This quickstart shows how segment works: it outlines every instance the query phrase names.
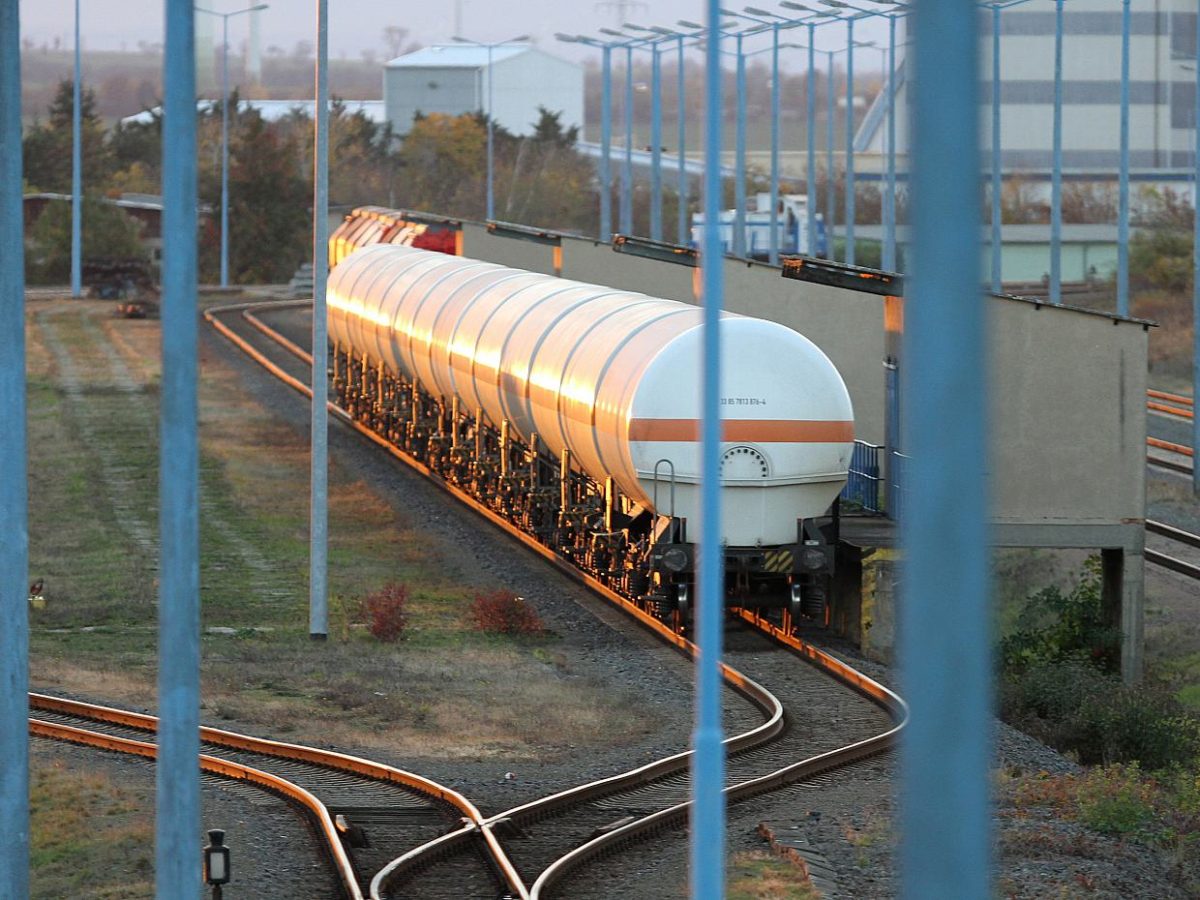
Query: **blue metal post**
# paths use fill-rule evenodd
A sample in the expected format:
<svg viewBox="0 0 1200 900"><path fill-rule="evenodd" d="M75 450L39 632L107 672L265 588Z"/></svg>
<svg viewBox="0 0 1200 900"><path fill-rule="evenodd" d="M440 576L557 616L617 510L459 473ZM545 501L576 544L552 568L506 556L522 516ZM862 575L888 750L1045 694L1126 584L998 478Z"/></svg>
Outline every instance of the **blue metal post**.
<svg viewBox="0 0 1200 900"><path fill-rule="evenodd" d="M769 261L771 265L778 265L780 248L779 227L780 131L780 96L779 41L780 23L773 23L772 29L771 149L770 200L771 207L770 225Z"/></svg>
<svg viewBox="0 0 1200 900"><path fill-rule="evenodd" d="M690 231L688 225L688 201L689 197L688 180L686 169L686 103L684 35L678 35L678 49L677 101L678 109L678 149L677 153L678 163L678 244L685 245L690 244Z"/></svg>
<svg viewBox="0 0 1200 900"><path fill-rule="evenodd" d="M815 153L815 25L808 24L808 66L806 88L806 133L807 199L806 205L807 223L807 247L802 250L807 255L815 255L816 227L816 178Z"/></svg>
<svg viewBox="0 0 1200 900"><path fill-rule="evenodd" d="M82 293L81 276L82 235L82 147L80 14L80 0L75 0L74 19L74 75L73 98L72 171L72 221L71 244L71 293L73 298L80 298Z"/></svg>
<svg viewBox="0 0 1200 900"><path fill-rule="evenodd" d="M855 118L854 99L854 16L847 17L847 81L846 96L847 100L846 121L846 183L845 190L846 246L845 259L848 265L855 265L855 187L854 150L853 146Z"/></svg>
<svg viewBox="0 0 1200 900"><path fill-rule="evenodd" d="M602 48L602 97L601 124L600 209L600 239L606 243L612 239L612 182L611 159L612 128L611 63L611 46L605 44Z"/></svg>
<svg viewBox="0 0 1200 900"><path fill-rule="evenodd" d="M912 483L902 535L905 557L900 608L900 665L911 716L901 742L902 897L912 899L982 900L989 897L990 851L989 768L992 761L991 658L986 486L985 302L980 299L979 198L978 20L975 5L955 0L921 0L916 6L912 128L914 250L903 359L908 405L902 417Z"/></svg>
<svg viewBox="0 0 1200 900"><path fill-rule="evenodd" d="M827 253L829 259L835 259L834 245L835 229L835 186L836 182L834 164L835 140L835 114L836 110L835 87L834 51L827 51L828 58L827 113L827 188L825 206Z"/></svg>
<svg viewBox="0 0 1200 900"><path fill-rule="evenodd" d="M1129 230L1129 167L1130 163L1129 130L1130 35L1131 13L1129 0L1122 0L1121 94L1120 99L1120 160L1119 183L1117 293L1117 313L1123 316L1130 315L1128 256Z"/></svg>
<svg viewBox="0 0 1200 900"><path fill-rule="evenodd" d="M1053 304L1061 303L1061 231L1062 221L1061 198L1062 166L1062 98L1063 0L1055 0L1055 45L1054 76L1053 139L1050 270L1050 299Z"/></svg>
<svg viewBox="0 0 1200 900"><path fill-rule="evenodd" d="M229 263L229 152L228 141L230 96L228 81L228 27L229 15L222 15L223 40L222 49L222 154L220 280L221 287L228 287Z"/></svg>
<svg viewBox="0 0 1200 900"><path fill-rule="evenodd" d="M159 676L158 681L159 724L156 775L156 896L199 900L201 887L198 869L200 849L199 708L199 567L197 385L197 211L194 16L192 0L167 0L164 85L163 158L162 370L160 460Z"/></svg>
<svg viewBox="0 0 1200 900"><path fill-rule="evenodd" d="M0 413L6 426L0 430L0 515L5 525L0 531L0 602L5 610L0 635L0 771L0 897L24 898L29 896L29 856L28 639L28 539L25 329L23 236L21 96L19 0L0 0L0 251L6 263L0 267L0 318L6 338L0 342Z"/></svg>
<svg viewBox="0 0 1200 900"><path fill-rule="evenodd" d="M1002 222L1001 218L1002 196L1001 167L1001 107L1000 103L1001 67L1000 55L1001 43L1001 7L995 4L992 9L992 70L991 103L991 284L993 293L1000 293L1002 289Z"/></svg>
<svg viewBox="0 0 1200 900"><path fill-rule="evenodd" d="M633 62L633 49L631 45L626 47L626 83L624 116L625 120L625 157L621 182L622 191L621 210L621 233L628 235L633 234L633 183L632 150L634 119Z"/></svg>
<svg viewBox="0 0 1200 900"><path fill-rule="evenodd" d="M883 252L882 269L893 271L897 269L896 248L896 176L895 163L896 159L895 146L896 124L895 107L896 91L895 86L896 16L891 14L888 18L889 26L888 67L887 83L888 89L887 110L887 183L884 208L885 218L885 236Z"/></svg>
<svg viewBox="0 0 1200 900"><path fill-rule="evenodd" d="M493 88L494 82L492 61L494 44L487 44L488 105L487 116L487 202L486 217L489 221L494 219L495 214L494 205L494 179L493 106Z"/></svg>
<svg viewBox="0 0 1200 900"><path fill-rule="evenodd" d="M725 843L724 769L719 668L722 653L723 589L721 540L720 458L720 329L724 268L719 219L721 207L721 41L719 0L706 0L707 14L705 128L704 209L703 251L701 255L703 300L702 448L702 501L698 608L696 613L699 653L696 681L696 713L692 759L691 896L697 900L717 900L723 896Z"/></svg>
<svg viewBox="0 0 1200 900"><path fill-rule="evenodd" d="M736 36L736 98L735 175L735 209L732 248L733 255L741 258L746 256L745 236L747 195L746 184L746 58L743 52L743 35L739 32Z"/></svg>
<svg viewBox="0 0 1200 900"><path fill-rule="evenodd" d="M313 250L314 297L312 331L311 475L310 578L310 638L317 640L325 640L328 632L327 592L328 576L328 424L327 406L328 386L328 350L326 297L328 273L328 150L329 91L328 86L328 0L317 0L317 57L315 79L314 207ZM489 96L489 137L491 121L491 104ZM489 46L489 91L491 74Z"/></svg>
<svg viewBox="0 0 1200 900"><path fill-rule="evenodd" d="M1193 398L1200 403L1200 16L1196 17L1197 40L1196 47L1197 53L1193 158L1194 170L1193 178L1194 236L1193 275ZM1193 429L1192 448L1200 448L1200 409L1193 418ZM1200 496L1200 465L1193 464L1193 490L1195 495Z"/></svg>
<svg viewBox="0 0 1200 900"><path fill-rule="evenodd" d="M661 164L662 126L661 95L661 56L659 46L657 42L651 44L652 65L651 88L652 109L651 124L651 176L650 233L652 240L662 241L662 187Z"/></svg>

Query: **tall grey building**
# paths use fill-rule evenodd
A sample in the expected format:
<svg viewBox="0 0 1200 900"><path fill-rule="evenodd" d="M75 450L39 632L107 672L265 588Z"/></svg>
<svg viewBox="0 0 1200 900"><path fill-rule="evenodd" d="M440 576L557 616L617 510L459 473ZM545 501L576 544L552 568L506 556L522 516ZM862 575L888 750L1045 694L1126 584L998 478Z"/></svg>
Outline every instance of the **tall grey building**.
<svg viewBox="0 0 1200 900"><path fill-rule="evenodd" d="M1130 159L1135 178L1162 182L1190 177L1195 136L1196 24L1198 0L1132 0L1130 63ZM1071 174L1115 177L1119 161L1119 142L1122 0L1065 0L1063 23L1063 169ZM1033 0L1000 13L1000 123L1002 167L1006 174L1047 175L1052 166L1055 40L1055 5L1053 0ZM981 120L984 163L990 164L992 76L992 15L986 8L981 12ZM856 151L886 153L886 92L876 99L856 137ZM907 101L903 65L898 63L896 151L903 154L907 147Z"/></svg>

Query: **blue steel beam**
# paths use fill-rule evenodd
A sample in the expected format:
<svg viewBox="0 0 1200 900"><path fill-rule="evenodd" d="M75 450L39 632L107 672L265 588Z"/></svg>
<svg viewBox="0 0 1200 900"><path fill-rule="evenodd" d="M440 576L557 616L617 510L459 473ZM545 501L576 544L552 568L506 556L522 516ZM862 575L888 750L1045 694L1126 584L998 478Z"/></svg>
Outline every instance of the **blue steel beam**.
<svg viewBox="0 0 1200 900"><path fill-rule="evenodd" d="M1000 101L1001 73L1001 6L992 6L992 70L991 103L991 279L992 292L999 294L1002 289L1002 217L1001 148L1001 105Z"/></svg>
<svg viewBox="0 0 1200 900"><path fill-rule="evenodd" d="M156 896L184 900L199 900L201 884L198 871L200 846L199 711L199 575L197 385L197 206L194 14L192 0L167 0L164 69L163 172L162 367L160 462L160 561L158 673L159 732L156 780Z"/></svg>
<svg viewBox="0 0 1200 900"><path fill-rule="evenodd" d="M747 203L746 180L746 59L743 48L744 33L738 32L736 36L736 66L735 75L736 97L735 124L735 195L734 228L732 243L732 252L735 257L744 258L746 254L745 235L746 207Z"/></svg>
<svg viewBox="0 0 1200 900"><path fill-rule="evenodd" d="M845 193L845 262L852 267L855 263L855 166L853 142L855 121L854 96L854 49L855 43L853 34L855 17L851 16L846 18L847 34L846 52L847 60L846 108Z"/></svg>
<svg viewBox="0 0 1200 900"><path fill-rule="evenodd" d="M896 62L896 30L897 16L889 15L888 73L887 78L888 95L887 104L887 184L885 196L885 237L882 268L891 272L897 270L896 245L896 156L895 143L896 127L895 104L896 93L895 84Z"/></svg>
<svg viewBox="0 0 1200 900"><path fill-rule="evenodd" d="M0 531L0 637L0 768L0 897L23 898L29 896L29 753L27 732L28 706L28 534L24 290L21 100L19 0L0 0L0 254L6 262L0 268L0 321L6 338L0 342L0 413L6 426L0 430L0 514L5 526Z"/></svg>
<svg viewBox="0 0 1200 900"><path fill-rule="evenodd" d="M81 274L82 236L82 166L81 71L80 22L80 0L75 0L74 13L74 61L72 155L72 219L71 242L71 296L78 299L82 295Z"/></svg>
<svg viewBox="0 0 1200 900"><path fill-rule="evenodd" d="M906 374L905 448L911 454L909 502L902 534L905 558L898 630L903 690L911 710L910 724L902 737L901 833L902 897L980 900L989 897L990 849L989 770L992 743L990 618L987 539L985 341L985 302L980 299L979 205L978 9L960 0L921 0L916 4L912 126L914 253L912 287L906 293L906 330L902 366Z"/></svg>
<svg viewBox="0 0 1200 900"><path fill-rule="evenodd" d="M1119 198L1118 224L1117 313L1123 316L1130 315L1129 298L1129 261L1128 254L1129 232L1129 168L1130 162L1129 129L1130 38L1130 27L1131 21L1130 0L1122 0L1122 23L1120 109L1119 115L1120 143Z"/></svg>
<svg viewBox="0 0 1200 900"><path fill-rule="evenodd" d="M621 201L621 233L628 235L633 234L633 182L632 149L634 118L633 61L633 48L631 44L626 44L626 81L624 110L625 130L625 154L621 177L622 196Z"/></svg>
<svg viewBox="0 0 1200 900"><path fill-rule="evenodd" d="M602 157L600 178L601 184L600 217L600 239L606 243L612 239L612 182L611 159L612 116L611 75L611 47L605 44L602 48L602 81L601 152Z"/></svg>
<svg viewBox="0 0 1200 900"><path fill-rule="evenodd" d="M806 188L807 198L806 204L808 244L804 251L806 255L816 255L816 179L815 148L815 24L809 23L808 28L808 40L806 96L806 152L807 182Z"/></svg>
<svg viewBox="0 0 1200 900"><path fill-rule="evenodd" d="M1194 236L1193 269L1193 397L1200 401L1200 14L1196 21L1197 50L1195 105L1193 160L1194 170L1193 178ZM1200 448L1200 414L1193 415L1193 448ZM1193 465L1193 490L1195 495L1200 496L1200 465Z"/></svg>
<svg viewBox="0 0 1200 900"><path fill-rule="evenodd" d="M650 236L652 240L661 241L663 229L662 222L662 185L661 162L662 130L661 85L661 54L658 41L651 44L652 64L651 91L652 106L651 125L651 192L650 215Z"/></svg>
<svg viewBox="0 0 1200 900"><path fill-rule="evenodd" d="M772 265L778 265L780 245L779 236L780 125L780 102L779 39L780 23L772 23L772 67L770 157L770 235L768 261Z"/></svg>
<svg viewBox="0 0 1200 900"><path fill-rule="evenodd" d="M825 205L827 258L835 259L834 243L835 235L835 188L836 184L834 163L835 141L835 112L836 108L834 56L836 51L825 51L827 56L828 64L827 89L827 153L826 192Z"/></svg>
<svg viewBox="0 0 1200 900"><path fill-rule="evenodd" d="M686 143L685 60L684 43L686 36L681 34L677 36L678 46L677 98L678 138L677 158L678 162L677 213L678 217L677 228L677 242L681 245L690 244L690 230L688 226L689 189L686 168Z"/></svg>
<svg viewBox="0 0 1200 900"><path fill-rule="evenodd" d="M310 500L310 591L309 630L311 640L326 640L328 632L328 380L327 291L328 269L328 130L329 123L328 56L328 0L317 0L316 21L317 55L315 75L315 94L313 254L314 297L312 326Z"/></svg>
<svg viewBox="0 0 1200 900"><path fill-rule="evenodd" d="M1054 94L1053 115L1053 160L1052 169L1050 275L1050 301L1056 304L1061 303L1061 237L1062 215L1061 200L1062 178L1062 145L1063 19L1063 0L1055 0Z"/></svg>
<svg viewBox="0 0 1200 900"><path fill-rule="evenodd" d="M723 896L725 843L724 768L719 668L722 652L723 591L722 556L720 549L720 333L719 326L723 296L724 263L719 222L721 206L721 28L719 0L706 0L708 30L705 51L705 114L704 225L701 264L703 316L702 427L702 461L699 594L696 613L699 654L697 665L695 723L693 735L691 844L690 848L692 897L696 900L715 900Z"/></svg>

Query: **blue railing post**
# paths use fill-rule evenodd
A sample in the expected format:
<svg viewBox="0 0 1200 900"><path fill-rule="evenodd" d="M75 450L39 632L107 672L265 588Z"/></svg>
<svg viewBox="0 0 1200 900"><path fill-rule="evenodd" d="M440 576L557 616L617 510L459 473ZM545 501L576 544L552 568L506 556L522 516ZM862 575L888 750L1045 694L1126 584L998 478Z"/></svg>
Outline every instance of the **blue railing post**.
<svg viewBox="0 0 1200 900"><path fill-rule="evenodd" d="M192 0L167 0L164 69L163 171L162 360L160 475L159 675L158 682L159 723L156 774L156 896L199 900L200 809L199 748L199 566L197 388L197 212L194 12Z"/></svg>
<svg viewBox="0 0 1200 900"><path fill-rule="evenodd" d="M612 126L611 65L611 47L605 44L602 49L601 152L600 177L600 240L606 243L612 239L612 181L611 160Z"/></svg>
<svg viewBox="0 0 1200 900"><path fill-rule="evenodd" d="M1193 258L1193 322L1197 323L1193 329L1193 397L1200 403L1200 14L1196 21L1196 48L1197 56L1196 77L1193 164L1194 249ZM1193 429L1192 446L1200 449L1200 413L1193 417ZM1200 496L1200 465L1193 465L1193 490L1195 495Z"/></svg>
<svg viewBox="0 0 1200 900"><path fill-rule="evenodd" d="M1050 282L1050 301L1056 304L1061 303L1061 237L1062 217L1061 198L1062 176L1062 140L1063 24L1063 0L1055 0L1054 100L1053 113L1053 149L1051 215Z"/></svg>
<svg viewBox="0 0 1200 900"><path fill-rule="evenodd" d="M723 896L725 843L724 773L719 666L722 653L722 627L724 607L721 542L720 462L720 322L724 269L719 217L721 205L721 105L720 14L719 0L706 0L707 17L705 125L704 212L702 264L703 314L702 437L702 501L698 608L696 613L699 653L696 682L696 717L693 737L691 839L690 849L692 897L696 900L718 900Z"/></svg>
<svg viewBox="0 0 1200 900"><path fill-rule="evenodd" d="M625 121L625 155L621 181L622 196L621 201L621 233L628 235L633 233L633 182L632 149L634 121L633 58L633 46L626 45L626 82L624 115Z"/></svg>
<svg viewBox="0 0 1200 900"><path fill-rule="evenodd" d="M1130 163L1129 130L1130 33L1131 18L1130 0L1122 0L1121 90L1120 99L1120 152L1118 234L1117 309L1119 315L1126 316L1130 315L1129 292L1129 261L1128 254L1129 232L1129 167Z"/></svg>
<svg viewBox="0 0 1200 900"><path fill-rule="evenodd" d="M991 131L991 280L992 292L999 294L1002 289L1002 217L1001 146L1001 115L1000 92L1001 61L1000 57L1001 43L1001 8L995 4L991 7L992 37Z"/></svg>
<svg viewBox="0 0 1200 900"><path fill-rule="evenodd" d="M780 143L780 114L779 23L772 23L772 78L771 101L770 166L770 223L769 264L778 266L780 245L779 234L779 213Z"/></svg>
<svg viewBox="0 0 1200 900"><path fill-rule="evenodd" d="M897 269L896 246L896 200L895 139L896 129L895 100L896 96L895 83L896 64L895 60L897 15L888 16L889 31L887 93L887 184L884 207L885 217L885 236L882 265L883 269L893 271Z"/></svg>
<svg viewBox="0 0 1200 900"><path fill-rule="evenodd" d="M854 130L855 120L854 95L854 17L847 17L847 77L846 96L847 100L846 123L845 237L846 243L845 259L848 265L855 265L855 191Z"/></svg>
<svg viewBox="0 0 1200 900"><path fill-rule="evenodd" d="M901 742L902 897L912 900L989 898L990 850L989 770L992 762L991 659L986 487L985 301L980 297L978 29L977 7L959 0L920 0L915 6L912 132L914 245L911 287L906 290L904 445L910 460L902 537L905 556L898 626L902 690L912 712Z"/></svg>
<svg viewBox="0 0 1200 900"><path fill-rule="evenodd" d="M743 49L743 35L739 32L736 36L736 88L735 175L735 196L734 229L732 244L733 255L742 259L746 254L746 245L745 241L747 193L746 188L746 59Z"/></svg>
<svg viewBox="0 0 1200 900"><path fill-rule="evenodd" d="M661 162L662 129L661 88L661 56L659 46L657 42L651 44L651 91L652 105L651 128L651 176L650 235L652 240L661 241L663 237L662 212L662 185Z"/></svg>
<svg viewBox="0 0 1200 900"><path fill-rule="evenodd" d="M74 62L72 156L72 219L71 242L71 293L74 298L81 298L82 212L82 174L81 57L80 34L80 0L75 0L74 15Z"/></svg>
<svg viewBox="0 0 1200 900"><path fill-rule="evenodd" d="M328 632L328 375L328 350L326 297L328 274L328 0L317 0L317 57L315 77L314 193L313 256L314 297L312 331L312 366L310 510L310 639L325 640ZM489 137L492 113L489 99ZM489 91L492 74L489 63Z"/></svg>
<svg viewBox="0 0 1200 900"><path fill-rule="evenodd" d="M800 251L809 256L815 255L816 245L816 203L815 124L815 25L810 23L807 27L808 33L808 66L806 88L806 133L807 199L806 203L807 227L807 246Z"/></svg>
<svg viewBox="0 0 1200 900"><path fill-rule="evenodd" d="M825 221L828 259L835 259L834 245L835 231L835 194L836 180L834 163L835 145L835 119L836 105L834 57L834 51L827 51L828 63L827 107L827 173L826 178L827 188L825 202Z"/></svg>
<svg viewBox="0 0 1200 900"><path fill-rule="evenodd" d="M0 413L6 426L0 431L0 515L5 525L0 531L0 602L5 610L0 635L0 792L0 897L24 898L29 896L29 853L30 849L28 711L28 536L25 329L22 172L22 147L19 0L0 0L0 251L6 263L0 266L0 317L6 338L0 342Z"/></svg>
<svg viewBox="0 0 1200 900"><path fill-rule="evenodd" d="M677 103L678 113L678 211L678 235L677 242L681 245L690 244L690 230L688 226L688 178L686 168L686 114L685 91L685 61L684 44L685 36L681 34L677 37L679 58L678 63Z"/></svg>

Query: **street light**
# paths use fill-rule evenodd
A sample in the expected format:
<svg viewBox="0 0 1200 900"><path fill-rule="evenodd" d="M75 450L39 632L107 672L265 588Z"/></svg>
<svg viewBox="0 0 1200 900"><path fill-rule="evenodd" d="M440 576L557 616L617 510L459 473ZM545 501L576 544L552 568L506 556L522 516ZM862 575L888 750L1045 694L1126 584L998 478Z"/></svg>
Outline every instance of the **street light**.
<svg viewBox="0 0 1200 900"><path fill-rule="evenodd" d="M457 42L487 48L487 58L488 99L487 112L487 202L486 219L494 220L494 164L493 141L493 95L494 75L492 65L493 51L496 47L522 43L529 40L529 35L524 34L504 41L485 43L454 35L453 40Z"/></svg>
<svg viewBox="0 0 1200 900"><path fill-rule="evenodd" d="M228 288L228 171L229 167L228 150L228 113L229 97L228 74L228 20L234 16L266 9L269 5L264 3L226 13L222 13L196 6L196 11L221 18L223 30L222 53L222 169L220 286Z"/></svg>

